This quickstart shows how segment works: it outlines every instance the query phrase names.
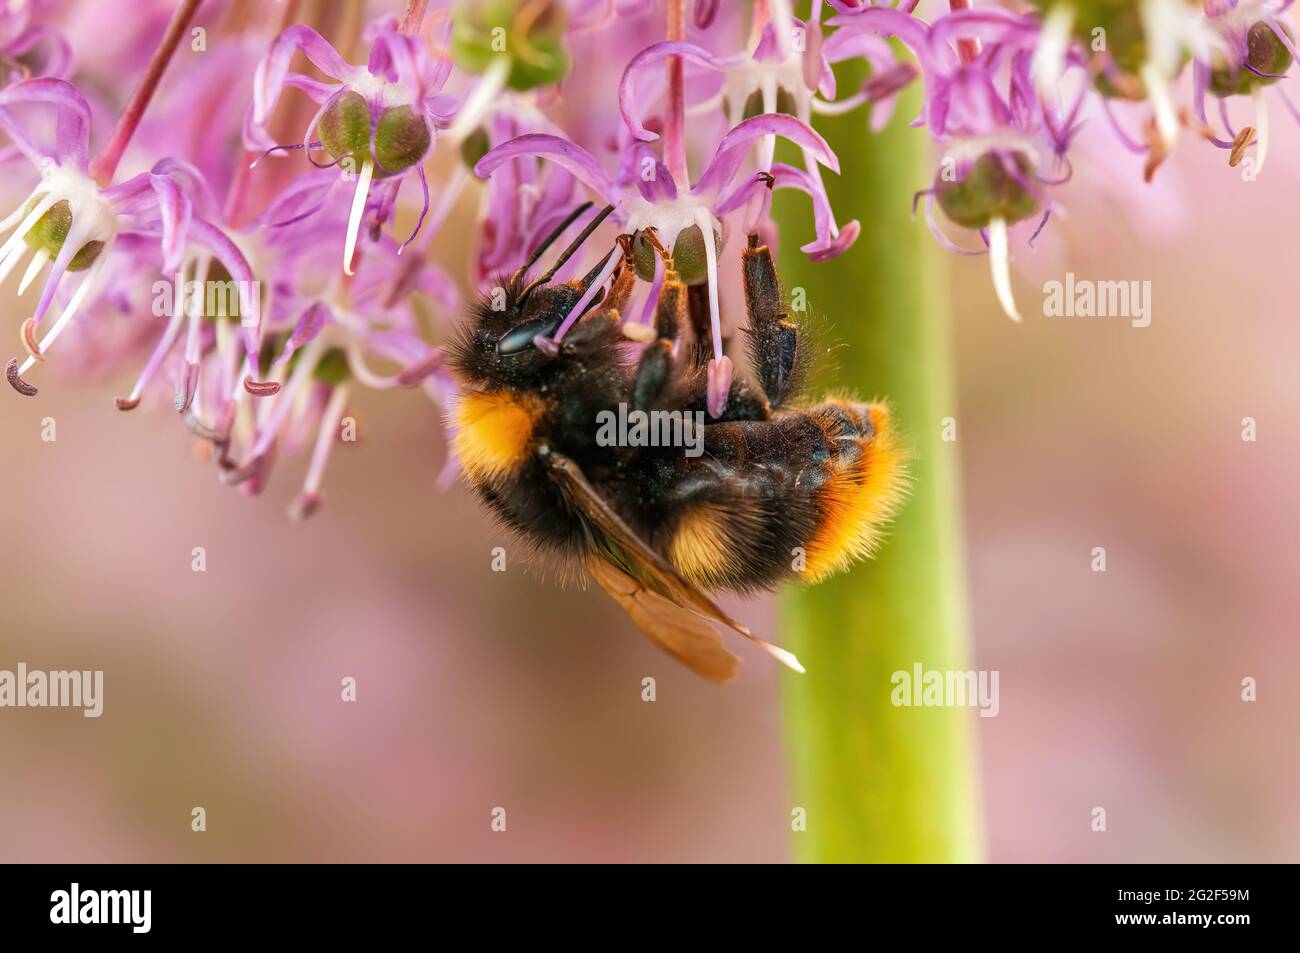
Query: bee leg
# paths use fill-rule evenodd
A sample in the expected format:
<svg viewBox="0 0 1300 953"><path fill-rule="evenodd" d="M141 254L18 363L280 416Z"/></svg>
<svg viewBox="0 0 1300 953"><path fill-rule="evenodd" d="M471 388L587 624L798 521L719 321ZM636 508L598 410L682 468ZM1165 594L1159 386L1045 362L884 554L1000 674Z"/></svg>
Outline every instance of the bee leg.
<svg viewBox="0 0 1300 953"><path fill-rule="evenodd" d="M630 235L620 235L617 240L624 253L623 261L611 281L608 292L602 300L597 313L609 313L617 318L620 312L624 310L635 286L636 276L632 251L632 239Z"/></svg>
<svg viewBox="0 0 1300 953"><path fill-rule="evenodd" d="M655 320L656 339L647 345L642 353L633 383L632 404L634 409L647 410L658 401L672 375L674 366L673 351L683 320L688 315L687 290L675 270L669 268L666 272L656 309Z"/></svg>
<svg viewBox="0 0 1300 953"><path fill-rule="evenodd" d="M758 374L760 383L773 408L778 407L796 391L799 374L799 331L783 307L779 280L769 247L760 244L757 235L750 235L748 245L741 255L745 298L748 318L748 348L752 363Z"/></svg>

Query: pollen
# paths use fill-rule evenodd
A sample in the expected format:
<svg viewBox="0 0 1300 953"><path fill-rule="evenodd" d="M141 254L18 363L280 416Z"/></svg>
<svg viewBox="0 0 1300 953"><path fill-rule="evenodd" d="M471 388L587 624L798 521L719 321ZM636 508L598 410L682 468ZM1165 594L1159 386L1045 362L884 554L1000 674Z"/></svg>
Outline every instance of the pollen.
<svg viewBox="0 0 1300 953"><path fill-rule="evenodd" d="M467 393L461 399L455 416L457 429L454 448L467 474L474 479L496 479L508 475L527 457L535 423L542 410L541 401L534 397L510 391L488 393Z"/></svg>
<svg viewBox="0 0 1300 953"><path fill-rule="evenodd" d="M680 572L694 583L708 589L717 588L729 575L728 558L734 548L727 531L726 521L722 512L713 507L701 506L686 513L679 523L669 545L669 559Z"/></svg>
<svg viewBox="0 0 1300 953"><path fill-rule="evenodd" d="M857 437L862 451L851 464L835 472L827 482L822 499L823 515L816 534L807 547L806 580L816 582L848 567L857 560L871 555L879 545L882 526L887 523L902 502L906 485L904 464L905 454L898 444L887 408L881 405L853 408L870 415L874 435Z"/></svg>

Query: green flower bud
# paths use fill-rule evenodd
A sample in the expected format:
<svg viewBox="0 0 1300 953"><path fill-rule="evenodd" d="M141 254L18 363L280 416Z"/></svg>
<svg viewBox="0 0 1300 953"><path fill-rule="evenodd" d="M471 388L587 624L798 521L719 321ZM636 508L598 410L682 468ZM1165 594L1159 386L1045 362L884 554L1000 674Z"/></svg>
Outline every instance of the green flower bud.
<svg viewBox="0 0 1300 953"><path fill-rule="evenodd" d="M323 147L328 154L339 160L349 157L355 158L359 164L370 156L370 111L365 99L358 93L349 91L336 99L322 115L318 125L318 133Z"/></svg>
<svg viewBox="0 0 1300 953"><path fill-rule="evenodd" d="M351 374L346 352L339 348L332 348L326 351L313 370L313 378L318 381L330 385L338 385L349 379Z"/></svg>
<svg viewBox="0 0 1300 953"><path fill-rule="evenodd" d="M973 229L986 228L995 217L1011 224L1029 217L1039 210L1038 200L1019 182L1008 173L999 157L992 153L986 153L979 158L963 178L955 182L940 182L937 187L938 204L948 218L956 224ZM1029 163L1023 156L1015 155L1017 168L1027 177L1031 174Z"/></svg>
<svg viewBox="0 0 1300 953"><path fill-rule="evenodd" d="M60 200L51 206L37 221L23 238L32 250L45 250L53 260L60 253L71 229L73 218L68 200ZM77 272L87 270L95 261L104 248L104 242L95 240L86 243L73 255L68 265L68 271ZM28 213L39 203L34 198L27 208Z"/></svg>
<svg viewBox="0 0 1300 953"><path fill-rule="evenodd" d="M202 319L209 322L225 321L229 323L238 323L240 319L240 299L237 288L229 271L220 261L213 258L209 265L203 289L202 309Z"/></svg>
<svg viewBox="0 0 1300 953"><path fill-rule="evenodd" d="M775 112L798 117L798 106L794 96L783 87L778 87ZM761 90L755 90L746 101L743 112L743 119L748 119L764 114L763 101L763 95Z"/></svg>
<svg viewBox="0 0 1300 953"><path fill-rule="evenodd" d="M481 74L486 72L498 57L509 57L505 83L511 89L525 91L559 82L568 73L569 57L563 45L567 14L562 4L553 0L463 0L453 10L451 48L456 64L470 73Z"/></svg>
<svg viewBox="0 0 1300 953"><path fill-rule="evenodd" d="M1269 25L1263 22L1256 22L1247 32L1247 63L1235 71L1227 65L1216 67L1210 73L1209 90L1218 97L1252 94L1257 88L1273 83L1290 68L1293 60L1291 54ZM1255 70L1270 76L1260 76L1245 67L1247 65Z"/></svg>
<svg viewBox="0 0 1300 953"><path fill-rule="evenodd" d="M374 167L374 178L380 179L403 172L419 163L428 152L432 139L427 121L410 106L398 106L385 110L379 117L374 130L374 153L370 148L371 113L368 103L359 93L349 91L338 98L322 115L318 127L322 148L336 160L350 160L358 170L364 162L370 161Z"/></svg>
<svg viewBox="0 0 1300 953"><path fill-rule="evenodd" d="M690 226L679 233L672 250L673 262L682 282L687 285L699 285L707 280L707 260L703 234L699 226ZM656 265L657 252L639 231L633 239L633 260L638 277L647 282L653 281ZM721 245L714 235L716 254L721 255Z"/></svg>
<svg viewBox="0 0 1300 953"><path fill-rule="evenodd" d="M381 176L400 173L418 164L429 151L432 139L427 122L410 106L399 106L388 109L380 116L375 129L375 148L376 172Z"/></svg>
<svg viewBox="0 0 1300 953"><path fill-rule="evenodd" d="M342 348L330 348L321 356L312 372L313 380L333 386L347 381L351 376L347 355ZM281 354L290 337L288 333L268 334L264 339L258 362L260 374L264 377L269 376L275 359ZM292 375L305 350L304 346L293 351L288 360L285 369L286 378Z"/></svg>
<svg viewBox="0 0 1300 953"><path fill-rule="evenodd" d="M1100 72L1096 77L1094 85L1101 94L1110 98L1138 101L1146 98L1145 86L1139 74L1149 57L1140 4L1129 0L1033 0L1034 5L1044 12L1065 4L1074 10L1072 35L1087 51L1108 56L1121 75L1117 78Z"/></svg>

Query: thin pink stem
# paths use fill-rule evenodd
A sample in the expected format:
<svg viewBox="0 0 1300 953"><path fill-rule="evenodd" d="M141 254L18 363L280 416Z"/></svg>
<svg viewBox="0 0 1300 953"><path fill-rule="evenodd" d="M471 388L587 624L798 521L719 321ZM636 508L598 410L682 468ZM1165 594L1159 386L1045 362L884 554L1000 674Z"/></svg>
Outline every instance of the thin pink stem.
<svg viewBox="0 0 1300 953"><path fill-rule="evenodd" d="M238 162L227 193L224 211L226 222L232 227L238 228L244 224L242 219L252 186L252 164L261 152L245 150ZM297 22L300 4L300 0L286 0L279 18L277 34Z"/></svg>
<svg viewBox="0 0 1300 953"><path fill-rule="evenodd" d="M969 64L974 62L978 59L980 52L980 44L978 40L973 38L957 39L957 51L961 62ZM954 12L960 10L970 9L972 5L971 0L949 0L950 10Z"/></svg>
<svg viewBox="0 0 1300 953"><path fill-rule="evenodd" d="M411 35L415 35L419 33L427 10L428 0L409 0L405 14L399 26L399 32Z"/></svg>
<svg viewBox="0 0 1300 953"><path fill-rule="evenodd" d="M689 188L690 184L685 142L683 62L679 56L671 56L667 62L667 86L664 131L665 163L679 189ZM685 0L667 0L667 41L680 41L685 39Z"/></svg>
<svg viewBox="0 0 1300 953"><path fill-rule="evenodd" d="M112 182L119 162L143 116L182 37L187 31L201 0L181 0L144 76L132 95L108 142L91 164L89 170L91 177L103 187Z"/></svg>

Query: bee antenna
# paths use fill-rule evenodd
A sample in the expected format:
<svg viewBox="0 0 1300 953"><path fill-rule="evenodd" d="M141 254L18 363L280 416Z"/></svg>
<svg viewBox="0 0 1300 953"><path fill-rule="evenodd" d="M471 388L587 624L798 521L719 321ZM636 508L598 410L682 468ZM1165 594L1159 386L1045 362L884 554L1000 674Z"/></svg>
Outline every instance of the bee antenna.
<svg viewBox="0 0 1300 953"><path fill-rule="evenodd" d="M521 294L518 300L518 306L522 307L531 293L537 288L549 282L559 270L580 247L586 240L614 210L614 205L607 205L585 226L583 230L565 250L547 272L530 283Z"/></svg>
<svg viewBox="0 0 1300 953"><path fill-rule="evenodd" d="M546 236L530 255L528 259L516 272L516 279L522 279L528 271L567 229L593 205L592 201L587 201L576 208L550 233Z"/></svg>

